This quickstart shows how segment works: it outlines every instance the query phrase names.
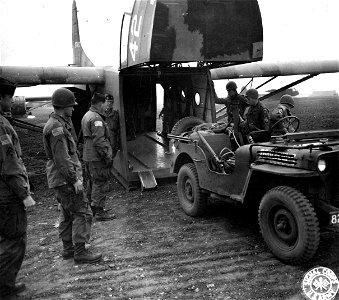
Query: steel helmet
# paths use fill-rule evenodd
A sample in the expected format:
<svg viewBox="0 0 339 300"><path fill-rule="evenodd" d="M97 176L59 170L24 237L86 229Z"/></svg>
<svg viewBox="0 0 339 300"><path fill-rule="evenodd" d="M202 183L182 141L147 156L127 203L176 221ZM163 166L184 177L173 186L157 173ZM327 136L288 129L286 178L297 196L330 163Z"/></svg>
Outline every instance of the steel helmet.
<svg viewBox="0 0 339 300"><path fill-rule="evenodd" d="M52 104L53 106L62 108L77 105L77 104L75 101L75 97L73 93L69 90L65 88L59 88L53 93L52 98Z"/></svg>
<svg viewBox="0 0 339 300"><path fill-rule="evenodd" d="M3 94L7 94L11 96L13 96L16 88L16 84L4 78L0 77L0 93Z"/></svg>
<svg viewBox="0 0 339 300"><path fill-rule="evenodd" d="M232 90L236 90L237 88L237 86L235 82L233 81L229 81L226 85L226 89L227 91Z"/></svg>
<svg viewBox="0 0 339 300"><path fill-rule="evenodd" d="M292 96L288 95L283 95L280 99L280 104L287 104L291 106L293 109L294 105L294 101Z"/></svg>
<svg viewBox="0 0 339 300"><path fill-rule="evenodd" d="M254 99L258 99L259 97L258 91L255 89L250 89L246 92L246 96Z"/></svg>

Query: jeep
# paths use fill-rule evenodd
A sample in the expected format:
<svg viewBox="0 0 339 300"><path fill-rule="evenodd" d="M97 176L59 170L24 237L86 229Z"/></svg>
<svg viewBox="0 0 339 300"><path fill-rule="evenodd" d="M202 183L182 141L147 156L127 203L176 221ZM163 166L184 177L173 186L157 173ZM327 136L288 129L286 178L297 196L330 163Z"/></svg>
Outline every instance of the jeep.
<svg viewBox="0 0 339 300"><path fill-rule="evenodd" d="M261 234L268 247L277 258L288 264L301 264L311 259L316 253L320 238L320 230L331 227L335 230L339 225L339 187L338 183L339 161L339 130L324 130L287 133L280 136L271 136L271 131L260 131L252 132L249 144L240 144L232 127L217 123L204 123L182 134L168 135L172 140L173 158L171 165L171 173L177 173L177 191L180 204L185 213L191 216L199 216L205 212L208 199L216 199L228 202L253 205L258 209L258 220ZM290 115L287 121L296 122L299 128L299 118Z"/></svg>

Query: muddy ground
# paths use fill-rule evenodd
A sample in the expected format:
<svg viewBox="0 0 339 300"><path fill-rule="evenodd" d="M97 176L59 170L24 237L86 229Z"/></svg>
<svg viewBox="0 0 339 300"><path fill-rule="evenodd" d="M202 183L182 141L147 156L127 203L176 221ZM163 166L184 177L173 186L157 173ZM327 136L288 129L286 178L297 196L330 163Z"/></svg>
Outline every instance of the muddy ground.
<svg viewBox="0 0 339 300"><path fill-rule="evenodd" d="M52 192L48 188L43 170L45 162L40 133L32 133L22 129L17 129L20 137L26 166L32 177L32 181L35 187L34 195L37 205L29 211L28 246L26 256L17 280L25 282L28 288L22 295L24 299L202 299L303 299L301 281L306 271L315 266L329 267L339 276L339 233L326 232L321 235L321 242L318 252L310 262L301 266L291 266L283 264L272 255L265 245L258 230L256 212L243 211L240 207L219 203L210 204L204 217L193 218L184 214L178 203L175 182L160 184L156 190L144 192L140 190L127 191L112 178L108 206L117 215L117 219L109 222L94 223L90 247L103 253L103 261L94 265L75 265L73 260L63 260L60 254L61 246L55 226L58 216L56 201ZM296 112L302 118L302 129L338 128L338 98L330 101L299 102ZM38 117L34 122L39 122L39 114L45 113L43 109L34 112Z"/></svg>

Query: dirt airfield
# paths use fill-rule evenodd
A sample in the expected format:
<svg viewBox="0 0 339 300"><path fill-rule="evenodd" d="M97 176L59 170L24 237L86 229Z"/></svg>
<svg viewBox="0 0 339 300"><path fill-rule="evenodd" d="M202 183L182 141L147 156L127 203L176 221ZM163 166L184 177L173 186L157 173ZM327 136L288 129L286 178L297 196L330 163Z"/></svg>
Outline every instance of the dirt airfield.
<svg viewBox="0 0 339 300"><path fill-rule="evenodd" d="M257 212L245 211L240 207L219 203L211 203L204 217L193 218L184 214L178 203L175 182L163 183L155 190L143 192L139 189L127 192L113 177L107 208L111 208L117 216L117 220L94 223L90 247L103 253L104 261L93 265L75 265L73 260L63 260L60 254L62 248L55 225L58 218L57 204L53 192L48 189L44 172L45 156L43 151L41 134L17 128L23 150L25 164L32 177L32 182L35 187L34 198L37 203L34 209L29 211L28 246L25 259L17 279L27 284L27 290L21 294L23 299L230 299L304 299L301 287L302 278L307 271L316 266L329 267L339 276L339 232L322 232L319 249L315 257L307 264L300 266L291 266L283 264L272 255L264 243L259 232L257 222ZM301 120L301 130L338 128L339 102L338 97L323 100L302 98L298 101L295 113ZM46 109L42 108L33 111L37 117L34 122L42 122L41 116L45 115ZM269 109L274 103L266 103Z"/></svg>

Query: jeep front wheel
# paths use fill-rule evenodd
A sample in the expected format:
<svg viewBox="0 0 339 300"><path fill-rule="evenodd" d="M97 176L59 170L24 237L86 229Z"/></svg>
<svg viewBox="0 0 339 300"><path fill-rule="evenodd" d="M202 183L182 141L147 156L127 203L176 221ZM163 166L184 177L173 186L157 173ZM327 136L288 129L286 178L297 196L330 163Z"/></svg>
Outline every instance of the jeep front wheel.
<svg viewBox="0 0 339 300"><path fill-rule="evenodd" d="M258 216L261 233L264 240L274 255L283 262L290 264L298 264L306 262L313 257L317 250L319 243L320 236L319 231L319 223L313 207L306 197L296 189L284 186L280 186L272 189L267 192L262 199L259 209Z"/></svg>
<svg viewBox="0 0 339 300"><path fill-rule="evenodd" d="M204 213L206 206L206 198L200 189L198 175L194 163L189 163L182 166L179 171L177 179L177 190L179 201L183 210L187 215L194 216L198 216Z"/></svg>

